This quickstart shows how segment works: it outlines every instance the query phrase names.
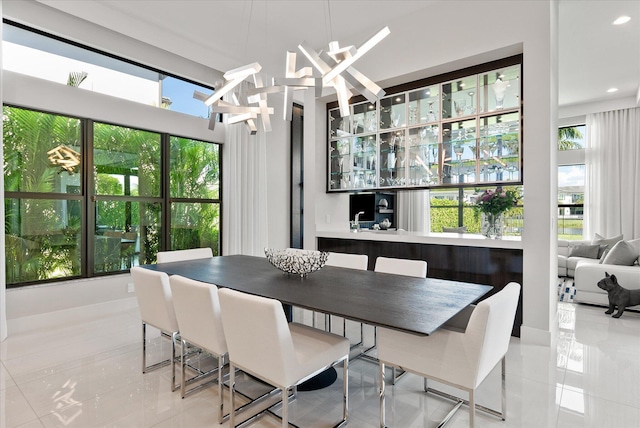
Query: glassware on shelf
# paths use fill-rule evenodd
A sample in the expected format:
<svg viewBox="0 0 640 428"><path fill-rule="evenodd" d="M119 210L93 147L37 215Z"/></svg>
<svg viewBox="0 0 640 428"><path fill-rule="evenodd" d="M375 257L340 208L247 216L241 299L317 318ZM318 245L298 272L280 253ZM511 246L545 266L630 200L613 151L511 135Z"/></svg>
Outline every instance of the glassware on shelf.
<svg viewBox="0 0 640 428"><path fill-rule="evenodd" d="M457 118L458 117L464 116L466 107L466 100L462 99L460 100L454 100L454 107L456 114Z"/></svg>
<svg viewBox="0 0 640 428"><path fill-rule="evenodd" d="M476 113L476 108L474 102L474 97L475 93L473 91L469 91L468 94L470 98L470 102L469 105L468 105L465 113L468 115L471 115Z"/></svg>
<svg viewBox="0 0 640 428"><path fill-rule="evenodd" d="M361 102L351 105L351 116L342 118L338 109L332 107L327 116L329 133L327 190L371 189L409 186L416 187L486 184L494 182L515 182L521 180L521 159L520 64L495 69L384 97L375 103Z"/></svg>
<svg viewBox="0 0 640 428"><path fill-rule="evenodd" d="M429 102L429 110L426 117L427 122L432 122L437 120L436 116L434 112L433 107L434 102L432 101L433 102Z"/></svg>
<svg viewBox="0 0 640 428"><path fill-rule="evenodd" d="M503 81L499 76L493 85L493 89L496 103L495 108L498 109L502 109L504 101L506 90L510 83Z"/></svg>

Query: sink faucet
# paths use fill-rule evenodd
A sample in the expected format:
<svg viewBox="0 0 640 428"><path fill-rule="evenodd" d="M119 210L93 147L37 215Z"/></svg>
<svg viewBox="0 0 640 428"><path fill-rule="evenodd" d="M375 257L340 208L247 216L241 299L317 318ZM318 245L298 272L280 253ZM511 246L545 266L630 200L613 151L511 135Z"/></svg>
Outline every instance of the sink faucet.
<svg viewBox="0 0 640 428"><path fill-rule="evenodd" d="M361 211L356 214L355 215L354 224L356 225L356 229L358 227L359 223L359 216L365 214L365 212L363 211Z"/></svg>

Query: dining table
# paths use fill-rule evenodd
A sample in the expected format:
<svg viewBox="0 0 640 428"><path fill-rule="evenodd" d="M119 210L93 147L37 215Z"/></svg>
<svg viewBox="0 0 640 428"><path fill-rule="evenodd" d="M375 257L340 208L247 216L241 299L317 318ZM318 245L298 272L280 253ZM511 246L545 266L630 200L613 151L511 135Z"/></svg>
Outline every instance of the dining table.
<svg viewBox="0 0 640 428"><path fill-rule="evenodd" d="M283 304L341 317L374 326L392 329L422 336L431 334L466 307L480 299L492 290L493 286L432 278L420 278L363 270L326 266L304 277L284 273L273 266L263 257L243 255L229 255L196 260L146 265L142 267L188 278L255 295L279 300Z"/></svg>

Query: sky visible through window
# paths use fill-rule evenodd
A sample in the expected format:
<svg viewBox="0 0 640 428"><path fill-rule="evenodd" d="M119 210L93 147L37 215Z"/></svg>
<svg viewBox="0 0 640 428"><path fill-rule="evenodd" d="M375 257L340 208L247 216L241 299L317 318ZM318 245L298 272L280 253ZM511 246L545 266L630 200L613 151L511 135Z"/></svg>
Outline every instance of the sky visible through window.
<svg viewBox="0 0 640 428"><path fill-rule="evenodd" d="M560 128L559 133L559 150L569 150L584 149L586 145L586 125L580 125L576 126ZM580 187L584 188L585 182L585 164L575 164L573 165L567 165L559 166L558 171L558 188L561 189L569 187Z"/></svg>
<svg viewBox="0 0 640 428"><path fill-rule="evenodd" d="M206 94L210 94L213 92L211 89L196 85L182 80L167 76L162 80L162 89L163 97L171 99L170 110L179 112L203 118L209 118L208 108L203 102L193 98L194 89Z"/></svg>
<svg viewBox="0 0 640 428"><path fill-rule="evenodd" d="M3 58L3 67L7 70L67 85L70 73L85 72L85 77L77 87L157 107L163 107L163 101L168 98L171 102L167 109L205 119L209 117L208 108L200 101L193 98L194 89L209 95L213 90L172 76L163 77L158 72L96 52L4 23Z"/></svg>

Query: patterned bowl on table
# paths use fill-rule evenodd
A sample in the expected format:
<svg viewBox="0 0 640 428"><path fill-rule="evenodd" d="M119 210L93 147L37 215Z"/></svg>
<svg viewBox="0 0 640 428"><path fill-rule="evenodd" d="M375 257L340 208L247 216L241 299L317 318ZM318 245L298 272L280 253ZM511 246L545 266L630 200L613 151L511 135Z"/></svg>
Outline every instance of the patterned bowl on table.
<svg viewBox="0 0 640 428"><path fill-rule="evenodd" d="M330 253L310 250L292 249L275 249L265 248L265 254L268 261L276 268L286 273L298 275L304 277L308 274L318 270L324 266Z"/></svg>

